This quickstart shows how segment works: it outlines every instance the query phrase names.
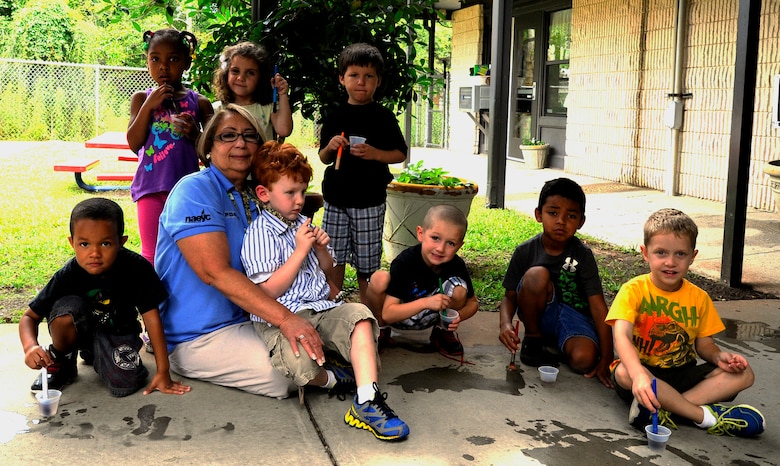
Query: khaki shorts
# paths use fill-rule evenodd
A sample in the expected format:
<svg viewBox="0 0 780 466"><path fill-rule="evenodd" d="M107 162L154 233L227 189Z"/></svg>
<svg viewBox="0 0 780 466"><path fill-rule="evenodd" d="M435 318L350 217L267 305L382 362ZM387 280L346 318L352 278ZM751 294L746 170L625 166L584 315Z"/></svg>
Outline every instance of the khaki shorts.
<svg viewBox="0 0 780 466"><path fill-rule="evenodd" d="M325 311L315 312L309 309L300 310L296 315L305 319L311 323L318 332L323 342L324 350L335 352L350 363L351 336L357 322L369 319L372 323L374 340L377 340L379 333L378 325L372 313L365 305L358 303L346 303ZM275 369L299 386L305 385L315 377L321 369L317 362L308 357L302 346L298 342L300 357L296 357L292 350L289 340L281 333L278 327L273 327L264 322L254 322L255 329L269 348L271 356L271 363Z"/></svg>

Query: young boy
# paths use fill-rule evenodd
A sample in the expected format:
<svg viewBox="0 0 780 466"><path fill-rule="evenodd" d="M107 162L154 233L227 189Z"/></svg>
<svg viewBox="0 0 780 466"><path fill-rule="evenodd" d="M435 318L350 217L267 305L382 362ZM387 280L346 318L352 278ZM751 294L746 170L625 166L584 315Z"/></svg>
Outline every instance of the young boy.
<svg viewBox="0 0 780 466"><path fill-rule="evenodd" d="M30 304L20 321L19 330L26 366L36 370L46 367L48 388L60 389L77 376L76 354L79 349L86 364L91 364L107 386L112 396L121 397L130 395L145 385L148 375L138 352L143 344L140 338L139 312L148 331L154 350L157 372L143 394L157 390L170 394L181 394L190 391L190 387L171 380L166 343L158 311L158 304L166 298L167 294L151 264L138 254L125 249L124 218L122 208L113 201L102 198L91 198L77 204L71 212L69 242L76 254L51 279ZM38 326L45 317L53 343L46 349L38 343ZM43 375L39 374L31 388L34 392L42 389Z"/></svg>
<svg viewBox="0 0 780 466"><path fill-rule="evenodd" d="M280 330L252 315L255 329L267 344L275 368L300 386L311 385L325 388L342 397L345 391L358 391L344 419L351 426L368 430L381 440L399 440L409 436L409 427L385 404L386 395L378 392L378 361L376 345L377 325L371 312L364 304L336 302L332 300L333 293L328 278L333 268L333 258L328 247L329 237L325 231L300 214L312 170L306 158L292 145L272 142L263 145L254 159L252 174L257 183L256 194L264 206L258 218L252 222L245 236L241 254L242 263L249 278L292 312L310 321L319 334L309 337L302 335L291 341L284 338ZM355 372L329 365L320 367L316 361L299 355L303 347L300 343L307 338L321 338L323 348L337 353L352 364Z"/></svg>
<svg viewBox="0 0 780 466"><path fill-rule="evenodd" d="M611 366L615 389L620 397L632 403L629 413L629 423L641 429L650 422L651 413L658 410L660 423L676 428L668 413L688 419L711 434L749 436L759 435L764 429L764 419L760 412L748 405L724 406L717 402L733 400L739 392L753 385L754 374L743 356L719 349L712 336L725 328L708 294L685 279L688 270L698 252L695 248L698 230L692 219L681 211L673 209L661 209L650 216L644 225L644 244L640 247L644 259L649 265L650 273L634 278L622 286L611 307L606 320L613 328L615 347L618 357ZM657 397L653 392L652 380L656 380ZM704 359L705 363L697 365L697 357Z"/></svg>
<svg viewBox="0 0 780 466"><path fill-rule="evenodd" d="M368 292L369 306L382 327L380 335L380 349L392 344L389 327L420 330L433 327L430 339L432 344L445 356L462 356L463 348L455 332L461 322L473 316L478 311L478 303L465 262L456 253L462 247L467 229L467 219L461 210L451 205L438 205L430 208L424 217L423 225L416 228L419 243L403 251L393 260L389 272L380 270L371 275ZM439 312L445 309L455 309L460 316L448 326L440 322Z"/></svg>
<svg viewBox="0 0 780 466"><path fill-rule="evenodd" d="M542 233L519 245L514 252L504 278L505 295L500 305L500 341L513 353L517 351L520 340L511 322L516 313L524 325L525 332L520 351L521 362L529 366L557 365L558 357L544 349L545 339L552 339L571 369L588 377L597 376L606 387L611 387L608 367L613 358L611 329L604 322L607 310L595 259L591 250L574 235L585 222L585 195L578 183L566 178L558 178L545 183L540 193L535 218L543 227Z"/></svg>
<svg viewBox="0 0 780 466"><path fill-rule="evenodd" d="M361 302L365 303L368 278L381 266L382 236L386 204L386 186L392 178L387 164L405 161L408 149L394 114L374 101L374 94L381 83L384 64L382 56L376 47L363 43L347 46L338 58L339 81L347 91L348 101L323 120L320 143L319 157L322 162L329 165L324 174L322 189L325 205L322 225L331 237L336 263L334 270L334 282L338 289L342 289L346 262L352 264L357 273ZM365 137L365 143L349 145L349 136Z"/></svg>

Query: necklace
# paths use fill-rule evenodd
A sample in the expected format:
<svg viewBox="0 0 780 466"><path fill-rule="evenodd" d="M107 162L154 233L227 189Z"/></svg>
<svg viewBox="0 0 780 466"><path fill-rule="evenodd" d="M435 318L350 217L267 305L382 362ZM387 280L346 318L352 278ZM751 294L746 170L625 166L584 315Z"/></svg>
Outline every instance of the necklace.
<svg viewBox="0 0 780 466"><path fill-rule="evenodd" d="M244 228L245 232L252 220L251 214L251 210L250 197L256 206L259 205L252 195L251 190L247 189L243 191L239 191L234 189L228 192L230 199L238 213L239 209L234 196L233 192L239 192L241 198L246 219L247 223Z"/></svg>
<svg viewBox="0 0 780 466"><path fill-rule="evenodd" d="M280 213L278 211L271 207L269 203L263 203L263 208L268 212L281 221L290 228L297 226L297 220L290 220L286 218Z"/></svg>

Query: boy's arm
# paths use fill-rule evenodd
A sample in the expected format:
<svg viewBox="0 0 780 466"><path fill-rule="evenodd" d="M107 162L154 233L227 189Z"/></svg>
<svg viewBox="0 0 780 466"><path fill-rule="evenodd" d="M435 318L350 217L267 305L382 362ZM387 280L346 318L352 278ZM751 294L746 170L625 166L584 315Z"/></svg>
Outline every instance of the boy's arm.
<svg viewBox="0 0 780 466"><path fill-rule="evenodd" d="M738 373L747 369L749 365L748 361L741 355L721 350L717 345L711 335L706 337L697 337L694 343L697 354L706 361L717 366L727 372L734 373Z"/></svg>
<svg viewBox="0 0 780 466"><path fill-rule="evenodd" d="M272 273L268 279L258 285L265 293L275 299L283 295L292 285L295 279L302 268L307 255L311 248L311 244L306 245L298 242L299 235L303 237L309 228L305 226L300 227L296 235L296 246L294 251L284 264Z"/></svg>
<svg viewBox="0 0 780 466"><path fill-rule="evenodd" d="M584 376L589 378L597 376L604 386L608 388L612 388L611 378L609 370L609 366L614 359L614 355L612 329L605 321L608 311L603 294L599 294L588 297L589 307L599 339L599 345L601 353L601 357L596 367Z"/></svg>
<svg viewBox="0 0 780 466"><path fill-rule="evenodd" d="M631 381L631 387L634 397L644 406L649 408L653 407L660 408L660 404L657 399L652 390L652 380L642 365L637 350L633 344L633 323L626 320L616 319L613 325L614 347L620 360L620 364L624 366Z"/></svg>
<svg viewBox="0 0 780 466"><path fill-rule="evenodd" d="M516 291L506 289L505 294L500 304L499 310L500 316L499 335L499 339L507 349L514 353L519 349L520 338L518 336L512 323L517 310L517 295Z"/></svg>
<svg viewBox="0 0 780 466"><path fill-rule="evenodd" d="M387 164L399 163L406 160L406 154L397 149L389 150L381 150L367 144L357 144L350 147L350 155L367 160L372 160Z"/></svg>
<svg viewBox="0 0 780 466"><path fill-rule="evenodd" d="M20 340L23 347L25 364L32 369L39 369L42 367L47 366L53 362L50 357L47 350L41 346L38 341L38 328L43 318L36 313L32 309L28 308L22 316L19 323L19 330Z"/></svg>
<svg viewBox="0 0 780 466"><path fill-rule="evenodd" d="M388 324L396 323L415 315L426 309L431 309L436 311L440 311L448 307L450 299L447 295L439 293L434 295L420 298L409 302L403 302L398 298L388 295L386 296L382 311L382 319Z"/></svg>
<svg viewBox="0 0 780 466"><path fill-rule="evenodd" d="M191 387L183 384L179 381L175 381L171 380L169 365L167 346L162 324L158 309L156 308L142 314L142 319L154 350L154 356L157 370L149 385L143 393L145 395L151 393L156 390L166 394L183 394L190 391Z"/></svg>

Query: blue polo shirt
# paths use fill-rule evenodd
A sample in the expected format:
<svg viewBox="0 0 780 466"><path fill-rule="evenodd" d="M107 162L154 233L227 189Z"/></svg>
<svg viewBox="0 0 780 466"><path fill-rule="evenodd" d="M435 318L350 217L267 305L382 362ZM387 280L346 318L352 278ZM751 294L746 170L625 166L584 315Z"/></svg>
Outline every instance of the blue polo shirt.
<svg viewBox="0 0 780 466"><path fill-rule="evenodd" d="M215 288L203 282L194 272L181 253L176 242L194 235L212 232L222 232L227 235L232 267L244 273L240 258L243 236L248 225L241 192L237 191L226 177L213 166L182 178L171 191L161 214L155 260L155 267L170 297L160 305L160 313L170 352L179 343L189 341L223 327L247 320L243 310L234 304ZM256 218L258 214L257 205L249 201L251 218Z"/></svg>

